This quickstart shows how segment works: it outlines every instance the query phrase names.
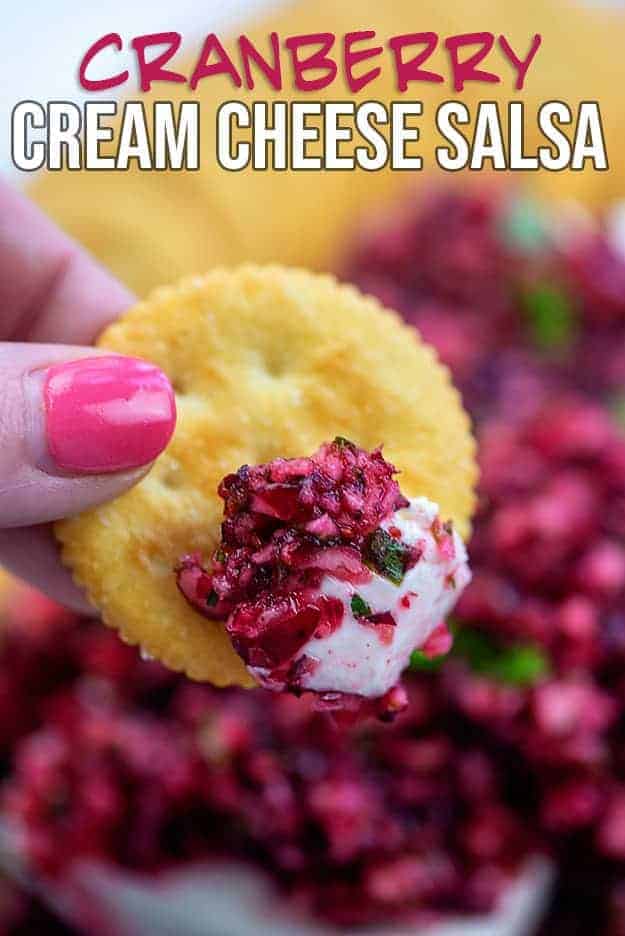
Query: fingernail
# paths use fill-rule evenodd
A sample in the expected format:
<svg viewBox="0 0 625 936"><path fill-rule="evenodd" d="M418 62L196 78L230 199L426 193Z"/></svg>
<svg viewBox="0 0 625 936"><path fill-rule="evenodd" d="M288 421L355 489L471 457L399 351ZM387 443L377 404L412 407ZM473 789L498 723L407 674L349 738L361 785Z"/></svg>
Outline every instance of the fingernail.
<svg viewBox="0 0 625 936"><path fill-rule="evenodd" d="M165 374L154 365L138 359L109 355L82 359L50 367L46 373L44 387L47 444L50 456L58 468L70 473L83 474L113 473L140 467L149 463L165 448L172 435L176 418L174 392Z"/></svg>

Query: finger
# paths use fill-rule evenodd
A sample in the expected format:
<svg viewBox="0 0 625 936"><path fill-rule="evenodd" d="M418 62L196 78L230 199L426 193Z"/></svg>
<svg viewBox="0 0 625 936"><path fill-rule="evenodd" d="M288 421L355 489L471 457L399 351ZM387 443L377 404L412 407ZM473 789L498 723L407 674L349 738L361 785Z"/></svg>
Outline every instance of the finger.
<svg viewBox="0 0 625 936"><path fill-rule="evenodd" d="M12 529L0 530L0 555L3 565L9 572L34 585L51 598L81 614L97 614L81 591L74 583L68 570L63 567L60 561L58 547L50 524Z"/></svg>
<svg viewBox="0 0 625 936"><path fill-rule="evenodd" d="M175 404L173 390L162 370L146 362L79 347L0 343L0 528L38 524L69 516L113 498L135 483L167 444L175 426Z"/></svg>
<svg viewBox="0 0 625 936"><path fill-rule="evenodd" d="M91 344L104 327L131 304L133 297L126 289L58 228L29 201L0 180L0 340L14 340L46 343Z"/></svg>

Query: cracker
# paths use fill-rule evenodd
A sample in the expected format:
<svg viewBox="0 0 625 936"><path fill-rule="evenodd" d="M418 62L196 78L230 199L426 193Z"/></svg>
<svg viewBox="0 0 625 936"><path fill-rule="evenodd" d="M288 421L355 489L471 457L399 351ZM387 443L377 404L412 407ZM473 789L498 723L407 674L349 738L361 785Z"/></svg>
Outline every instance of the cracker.
<svg viewBox="0 0 625 936"><path fill-rule="evenodd" d="M11 592L15 586L14 585L14 581L6 571L0 568L0 627L8 603Z"/></svg>
<svg viewBox="0 0 625 936"><path fill-rule="evenodd" d="M219 685L254 685L220 624L209 621L190 608L176 588L174 568L181 555L197 550L208 560L219 539L222 504L216 489L221 478L241 465L266 462L278 456L310 455L322 442L342 434L368 450L383 442L385 456L401 470L400 485L406 495L424 495L440 504L443 516L452 518L466 537L474 502L476 470L470 425L447 371L413 331L375 301L329 277L292 269L248 266L233 270L217 270L156 292L107 329L97 344L103 348L152 360L168 374L176 393L178 420L174 438L139 485L112 502L56 526L64 559L108 624L117 628L122 636L172 668Z"/></svg>

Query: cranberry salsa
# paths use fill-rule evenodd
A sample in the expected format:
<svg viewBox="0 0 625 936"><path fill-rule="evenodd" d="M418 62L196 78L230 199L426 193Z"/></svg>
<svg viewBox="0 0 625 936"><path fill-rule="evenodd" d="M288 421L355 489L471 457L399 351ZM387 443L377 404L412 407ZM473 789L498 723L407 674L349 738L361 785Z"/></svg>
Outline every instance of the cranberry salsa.
<svg viewBox="0 0 625 936"><path fill-rule="evenodd" d="M395 478L396 469L384 459L380 449L368 453L340 436L308 458L277 459L267 464L243 468L223 479L218 491L225 504L221 542L207 570L198 555L183 556L176 571L179 587L192 606L209 618L224 621L234 647L261 686L277 691L315 691L323 708L353 708L362 699L379 700L373 709L382 717L390 717L405 705L406 695L397 683L416 647L428 656L446 652L452 643L444 620L470 579L464 545L450 523L441 522L436 506L425 498L405 499Z"/></svg>
<svg viewBox="0 0 625 936"><path fill-rule="evenodd" d="M141 656L96 622L78 618L36 596L18 594L7 611L0 642L0 770L3 776L2 818L18 828L18 853L40 877L54 876L65 889L77 861L96 858L121 870L185 869L205 860L241 858L270 874L282 893L311 915L347 929L384 924L409 931L434 918L487 912L495 906L524 860L539 847L555 859L559 878L543 936L625 936L625 295L625 235L616 210L602 220L544 210L504 192L436 192L363 230L343 274L414 323L451 368L476 425L480 446L480 502L471 543L472 579L453 612L454 646L446 657L432 660L417 652L403 680L410 704L391 725L366 720L338 727L312 704L316 697L199 686ZM343 581L363 598L362 586Z"/></svg>

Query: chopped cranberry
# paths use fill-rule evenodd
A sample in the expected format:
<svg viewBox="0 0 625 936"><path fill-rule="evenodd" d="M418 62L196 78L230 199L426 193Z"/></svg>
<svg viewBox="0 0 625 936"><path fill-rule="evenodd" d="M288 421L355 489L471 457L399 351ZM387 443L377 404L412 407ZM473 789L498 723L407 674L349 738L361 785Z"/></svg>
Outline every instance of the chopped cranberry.
<svg viewBox="0 0 625 936"><path fill-rule="evenodd" d="M567 249L566 258L569 274L583 297L585 312L589 319L600 324L625 321L625 264L622 257L615 252L604 237L595 235L575 238Z"/></svg>
<svg viewBox="0 0 625 936"><path fill-rule="evenodd" d="M205 616L223 620L236 651L267 687L301 689L304 676L313 672L309 664L298 665L297 655L312 638L325 639L341 626L344 610L340 600L318 594L324 575L358 586L372 580L371 564L394 581L421 559L424 545L406 547L379 525L407 503L394 478L395 468L384 460L379 449L368 453L341 437L321 447L311 458L281 459L255 467L245 466L223 479L218 490L225 503L221 542L207 570L197 553L183 557L176 568L177 585L190 604ZM382 644L391 644L396 623L390 611L362 616L362 623L374 629Z"/></svg>
<svg viewBox="0 0 625 936"><path fill-rule="evenodd" d="M542 820L550 831L563 832L569 833L574 830L589 826L595 821L599 813L602 801L602 795L596 784L589 780L573 780L560 785L556 785L546 794L542 807Z"/></svg>
<svg viewBox="0 0 625 936"><path fill-rule="evenodd" d="M446 655L451 649L453 642L453 637L447 626L446 622L442 622L430 635L427 641L420 649L422 654L427 657L433 659L437 657Z"/></svg>
<svg viewBox="0 0 625 936"><path fill-rule="evenodd" d="M392 720L399 714L403 712L408 708L409 702L408 694L403 686L399 685L389 690L383 698L378 702L378 717L382 720L387 721Z"/></svg>
<svg viewBox="0 0 625 936"><path fill-rule="evenodd" d="M379 528L380 523L399 508L407 505L394 478L395 468L384 460L379 450L367 453L342 438L323 446L310 458L282 459L252 468L245 466L222 481L219 491L224 501L224 518L221 545L214 555L210 572L204 570L195 555L181 560L177 572L179 586L194 606L208 616L224 619L242 602L250 603L268 593L285 592L317 584L323 571L353 582L364 582L371 576L363 563L361 550L367 536Z"/></svg>
<svg viewBox="0 0 625 936"><path fill-rule="evenodd" d="M257 599L254 603L242 603L233 611L226 625L234 646L245 662L255 667L271 670L277 669L291 662L298 652L314 635L321 622L321 613L318 605L307 602L306 597L297 591L282 597L272 596Z"/></svg>
<svg viewBox="0 0 625 936"><path fill-rule="evenodd" d="M318 661L311 657L303 655L294 661L289 669L286 679L286 682L289 688L296 689L300 687L304 678L313 675L318 666Z"/></svg>
<svg viewBox="0 0 625 936"><path fill-rule="evenodd" d="M621 786L610 794L604 813L598 825L597 832L597 840L602 853L618 861L623 861L625 857L625 789Z"/></svg>
<svg viewBox="0 0 625 936"><path fill-rule="evenodd" d="M314 634L315 638L319 639L323 639L329 636L337 630L341 625L344 614L344 608L341 601L332 597L323 596L318 603L320 610L320 622Z"/></svg>
<svg viewBox="0 0 625 936"><path fill-rule="evenodd" d="M581 588L595 594L603 594L607 596L616 595L625 590L625 548L621 544L610 540L596 542L590 550L585 553L580 561L577 574L579 583Z"/></svg>
<svg viewBox="0 0 625 936"><path fill-rule="evenodd" d="M444 523L437 517L432 523L431 532L437 544L438 551L441 557L446 560L451 560L455 558L455 547L453 537L453 530L450 522Z"/></svg>
<svg viewBox="0 0 625 936"><path fill-rule="evenodd" d="M360 622L365 625L374 629L381 644L386 645L392 644L395 630L397 622L390 612L383 612L360 618Z"/></svg>

